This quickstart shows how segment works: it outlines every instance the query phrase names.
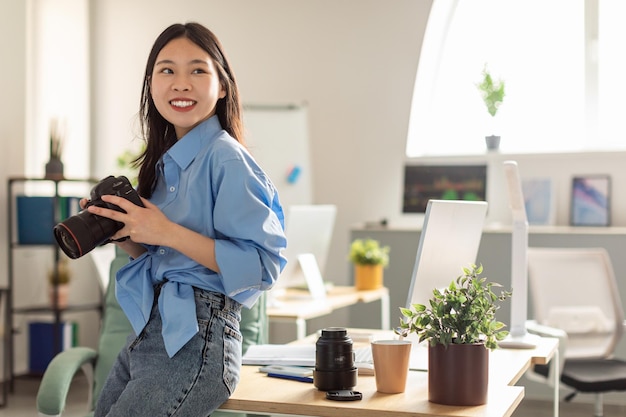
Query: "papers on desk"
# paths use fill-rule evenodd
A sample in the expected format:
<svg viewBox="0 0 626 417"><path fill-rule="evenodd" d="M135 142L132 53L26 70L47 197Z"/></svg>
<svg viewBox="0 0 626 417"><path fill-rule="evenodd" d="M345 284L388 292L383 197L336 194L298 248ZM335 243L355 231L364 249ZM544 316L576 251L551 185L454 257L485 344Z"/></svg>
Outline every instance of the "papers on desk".
<svg viewBox="0 0 626 417"><path fill-rule="evenodd" d="M293 345L281 344L262 344L260 345L251 345L242 359L243 365L282 365L305 366L315 367L315 352L316 346L313 344Z"/></svg>
<svg viewBox="0 0 626 417"><path fill-rule="evenodd" d="M315 352L316 346L312 344L293 345L289 344L262 344L260 345L251 345L242 359L243 365L277 365L300 366L315 367ZM413 370L426 371L428 367L428 350L426 345L414 343L411 350L409 369ZM355 360L364 362L373 363L371 355L371 346L354 348L355 356Z"/></svg>

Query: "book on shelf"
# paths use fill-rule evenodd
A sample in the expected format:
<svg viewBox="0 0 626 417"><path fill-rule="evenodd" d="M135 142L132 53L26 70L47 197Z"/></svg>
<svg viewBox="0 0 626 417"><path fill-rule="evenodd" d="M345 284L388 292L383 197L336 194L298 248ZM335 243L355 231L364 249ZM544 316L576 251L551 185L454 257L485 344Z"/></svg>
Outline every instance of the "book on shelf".
<svg viewBox="0 0 626 417"><path fill-rule="evenodd" d="M31 322L29 325L29 372L32 374L43 374L51 360L52 360L57 352L55 344L57 340L54 336L55 323L51 322ZM74 322L60 322L57 327L57 335L61 350L62 351L78 345L78 324Z"/></svg>
<svg viewBox="0 0 626 417"><path fill-rule="evenodd" d="M55 225L54 197L50 196L31 196L19 195L16 200L17 214L17 219L18 243L23 245L34 244L54 244L53 228ZM63 220L79 212L79 197L65 196L58 196L59 208L59 218Z"/></svg>

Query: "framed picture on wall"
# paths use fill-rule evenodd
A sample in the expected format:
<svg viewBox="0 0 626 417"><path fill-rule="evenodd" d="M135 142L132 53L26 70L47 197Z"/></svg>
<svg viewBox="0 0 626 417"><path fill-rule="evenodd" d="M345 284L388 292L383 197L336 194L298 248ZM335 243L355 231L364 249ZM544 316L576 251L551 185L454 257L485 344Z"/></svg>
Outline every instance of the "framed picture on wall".
<svg viewBox="0 0 626 417"><path fill-rule="evenodd" d="M522 178L522 189L527 217L529 225L554 225L556 216L553 188L553 183L551 178Z"/></svg>
<svg viewBox="0 0 626 417"><path fill-rule="evenodd" d="M610 220L611 179L609 175L587 175L587 176L575 176L572 181L571 208L571 225L576 226L610 226Z"/></svg>

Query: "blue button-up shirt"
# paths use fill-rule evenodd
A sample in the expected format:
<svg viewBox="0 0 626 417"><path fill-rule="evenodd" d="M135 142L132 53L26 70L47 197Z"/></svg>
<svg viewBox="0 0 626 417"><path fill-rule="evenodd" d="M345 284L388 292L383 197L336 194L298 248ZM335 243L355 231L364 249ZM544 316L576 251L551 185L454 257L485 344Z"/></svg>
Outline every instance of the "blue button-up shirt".
<svg viewBox="0 0 626 417"><path fill-rule="evenodd" d="M283 211L274 185L247 151L222 128L217 117L213 116L190 131L165 153L157 165L157 184L150 201L159 207L170 220L215 240L215 254L220 273L211 270L170 247L146 245L147 252L122 267L117 274L116 296L137 334L141 332L149 318L154 297L154 285L167 279L161 290L158 300L159 309L163 323L163 339L170 358L198 332L193 288L196 287L224 294L250 308L263 291L271 287L286 263L280 251L286 246Z"/></svg>

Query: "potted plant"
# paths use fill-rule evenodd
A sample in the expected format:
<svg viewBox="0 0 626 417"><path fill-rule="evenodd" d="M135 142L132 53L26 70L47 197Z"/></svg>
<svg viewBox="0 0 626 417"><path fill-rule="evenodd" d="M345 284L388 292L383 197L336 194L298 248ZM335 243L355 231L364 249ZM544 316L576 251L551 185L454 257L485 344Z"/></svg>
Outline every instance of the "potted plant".
<svg viewBox="0 0 626 417"><path fill-rule="evenodd" d="M501 80L494 80L486 65L484 66L482 73L482 81L476 85L480 92L489 114L494 118L505 96L505 82ZM488 150L495 150L499 148L500 136L494 134L485 137Z"/></svg>
<svg viewBox="0 0 626 417"><path fill-rule="evenodd" d="M499 302L511 297L511 292L503 290L498 294L493 290L501 284L487 282L486 278L480 276L484 268L472 264L469 268L463 268L463 273L446 288L434 290L428 306L421 304L414 304L408 308L401 308L403 319L397 332L403 335L414 333L419 337L419 342L428 341L429 361L428 381L429 385L429 401L450 405L480 405L486 403L488 382L488 352L498 347L497 342L504 339L508 334L503 323L496 319L496 312L499 308Z"/></svg>
<svg viewBox="0 0 626 417"><path fill-rule="evenodd" d="M66 257L60 257L55 269L48 272L49 290L50 301L51 305L56 306L59 308L63 308L67 307L68 301L68 290L71 277L71 271Z"/></svg>
<svg viewBox="0 0 626 417"><path fill-rule="evenodd" d="M371 290L379 288L383 286L383 269L389 264L389 246L381 246L377 240L369 238L365 239L356 239L351 243L349 255L349 259L354 265L355 286L357 290Z"/></svg>
<svg viewBox="0 0 626 417"><path fill-rule="evenodd" d="M57 119L52 119L50 124L49 139L49 160L45 166L45 178L48 179L59 180L64 178L63 173L64 167L61 159L63 147L63 135L62 130Z"/></svg>
<svg viewBox="0 0 626 417"><path fill-rule="evenodd" d="M146 148L145 142L142 142L139 149L135 150L127 149L116 158L116 164L120 174L126 176L130 181L132 186L136 187L138 183L138 169L139 159L145 150Z"/></svg>

